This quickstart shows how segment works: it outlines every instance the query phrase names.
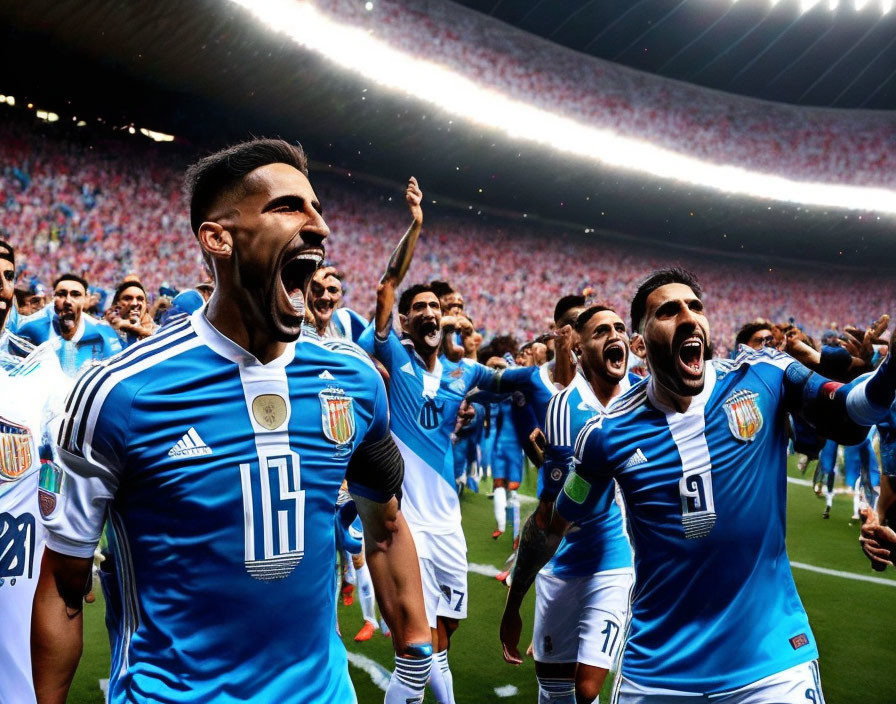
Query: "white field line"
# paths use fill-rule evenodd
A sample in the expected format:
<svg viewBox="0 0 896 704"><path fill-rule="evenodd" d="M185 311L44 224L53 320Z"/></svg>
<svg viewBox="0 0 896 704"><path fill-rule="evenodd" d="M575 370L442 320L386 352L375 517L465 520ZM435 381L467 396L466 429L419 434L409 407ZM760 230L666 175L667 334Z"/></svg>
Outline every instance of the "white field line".
<svg viewBox="0 0 896 704"><path fill-rule="evenodd" d="M347 656L349 663L367 673L371 678L374 684L383 691L387 690L391 675L389 671L371 658L355 652L347 651Z"/></svg>

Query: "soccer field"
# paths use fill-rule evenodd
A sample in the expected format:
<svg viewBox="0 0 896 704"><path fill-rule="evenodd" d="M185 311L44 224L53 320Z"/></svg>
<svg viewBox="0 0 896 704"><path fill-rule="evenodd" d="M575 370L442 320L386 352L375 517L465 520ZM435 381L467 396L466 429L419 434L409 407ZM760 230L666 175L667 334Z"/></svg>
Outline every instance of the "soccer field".
<svg viewBox="0 0 896 704"><path fill-rule="evenodd" d="M805 484L791 462L791 478L788 501L788 549L796 582L820 648L822 681L827 704L895 704L896 694L891 683L896 650L892 636L892 607L896 600L896 572L891 568L883 575L871 571L857 544L859 525L850 525L852 497L836 495L830 520L821 520L824 505ZM531 658L517 669L502 662L498 628L506 588L493 578L471 571L469 578L469 616L452 639L451 660L457 704L485 704L493 702L537 702L537 690ZM357 599L352 607L339 606L339 623L353 665L349 668L361 704L381 702L383 694L379 686L392 668L391 642L377 632L370 641L355 644L353 637L363 624ZM97 588L97 603L86 606L84 654L68 701L80 704L103 702L98 680L108 677L109 651L103 623L103 605ZM466 494L462 498L463 518L471 565L500 568L510 551L510 537L507 533L498 541L492 541L493 519L491 503L484 495ZM523 611L525 640L531 634L533 594L529 595ZM609 681L600 699L608 702ZM523 506L524 515L534 507L534 502Z"/></svg>

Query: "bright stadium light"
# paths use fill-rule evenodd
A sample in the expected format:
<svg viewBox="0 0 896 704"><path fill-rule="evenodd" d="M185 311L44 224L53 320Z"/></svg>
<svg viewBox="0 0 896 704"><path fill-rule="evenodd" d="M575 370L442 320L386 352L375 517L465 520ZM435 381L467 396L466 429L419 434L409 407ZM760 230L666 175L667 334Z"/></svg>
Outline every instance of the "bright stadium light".
<svg viewBox="0 0 896 704"><path fill-rule="evenodd" d="M448 68L396 49L367 31L329 18L309 3L297 0L230 0L242 6L275 31L284 33L299 45L323 55L334 63L381 85L429 103L475 124L503 131L507 136L546 146L609 166L734 194L803 204L896 214L896 192L885 188L805 182L730 165L717 164L659 146L645 140L620 135L610 129L591 126L521 101L481 85Z"/></svg>
<svg viewBox="0 0 896 704"><path fill-rule="evenodd" d="M801 0L800 5L800 9L801 13L805 13L811 10L821 0Z"/></svg>
<svg viewBox="0 0 896 704"><path fill-rule="evenodd" d="M171 142L176 138L172 135L147 129L148 128L139 128L139 132L145 136L158 142Z"/></svg>
<svg viewBox="0 0 896 704"><path fill-rule="evenodd" d="M893 8L893 0L882 0L881 5L881 11L883 15L888 14Z"/></svg>

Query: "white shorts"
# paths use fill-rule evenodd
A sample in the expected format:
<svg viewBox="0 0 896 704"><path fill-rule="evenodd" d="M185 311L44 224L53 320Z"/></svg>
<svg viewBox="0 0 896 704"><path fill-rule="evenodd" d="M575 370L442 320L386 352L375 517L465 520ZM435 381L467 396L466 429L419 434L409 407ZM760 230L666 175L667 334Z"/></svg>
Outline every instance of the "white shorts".
<svg viewBox="0 0 896 704"><path fill-rule="evenodd" d="M710 702L717 704L767 704L771 702L778 704L824 704L817 661L813 660L777 673L735 690L712 694L702 694L661 689L639 686L622 677L617 680L617 688L612 701L616 704L706 704Z"/></svg>
<svg viewBox="0 0 896 704"><path fill-rule="evenodd" d="M437 616L464 620L467 616L467 569L466 544L463 532L459 529L455 534L433 534L414 531L413 536L419 559L424 598L428 622L431 628L437 628Z"/></svg>
<svg viewBox="0 0 896 704"><path fill-rule="evenodd" d="M634 577L631 568L601 572L587 577L561 578L542 573L536 575L536 605L533 638L534 657L536 661L546 663L580 663L612 670L622 647L627 625L631 592Z"/></svg>

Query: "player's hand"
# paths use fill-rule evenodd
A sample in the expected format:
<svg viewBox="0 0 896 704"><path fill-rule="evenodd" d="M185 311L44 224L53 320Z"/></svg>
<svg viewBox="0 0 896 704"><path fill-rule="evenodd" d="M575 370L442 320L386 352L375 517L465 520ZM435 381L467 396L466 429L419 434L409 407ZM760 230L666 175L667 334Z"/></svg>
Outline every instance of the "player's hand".
<svg viewBox="0 0 896 704"><path fill-rule="evenodd" d="M502 645L502 652L504 660L511 665L518 665L522 664L523 658L518 649L522 628L522 621L518 609L514 609L509 605L505 607L500 626L500 637Z"/></svg>
<svg viewBox="0 0 896 704"><path fill-rule="evenodd" d="M316 270L313 275L312 280L322 284L327 277L337 274L337 269L332 266L325 266Z"/></svg>
<svg viewBox="0 0 896 704"><path fill-rule="evenodd" d="M453 330L459 327L458 317L450 315L446 315L441 317L440 322L440 328L444 330L447 328Z"/></svg>
<svg viewBox="0 0 896 704"><path fill-rule="evenodd" d="M896 554L896 533L891 528L880 525L876 512L867 507L861 510L866 522L862 526L859 541L866 556L870 560L872 568L877 571L884 571L888 565L893 565L894 554Z"/></svg>
<svg viewBox="0 0 896 704"><path fill-rule="evenodd" d="M555 331L555 353L560 350L567 350L571 349L572 343L572 336L573 330L571 325L567 324Z"/></svg>
<svg viewBox="0 0 896 704"><path fill-rule="evenodd" d="M408 182L406 193L406 200L413 218L416 223L421 224L423 220L422 202L423 196L422 192L415 177L411 176Z"/></svg>

